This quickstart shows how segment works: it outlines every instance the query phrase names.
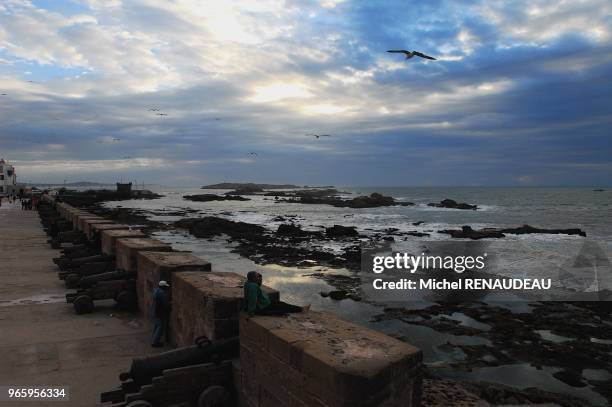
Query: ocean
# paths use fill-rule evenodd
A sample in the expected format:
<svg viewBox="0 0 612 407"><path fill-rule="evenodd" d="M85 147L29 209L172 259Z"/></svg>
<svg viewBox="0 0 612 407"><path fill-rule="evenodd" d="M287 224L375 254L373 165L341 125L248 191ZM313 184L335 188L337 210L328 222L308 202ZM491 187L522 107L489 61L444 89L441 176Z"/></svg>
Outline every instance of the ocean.
<svg viewBox="0 0 612 407"><path fill-rule="evenodd" d="M496 252L501 262L500 273L513 277L522 276L539 277L550 276L551 269L561 264L574 263L587 241L598 246L601 278L612 280L609 261L612 257L612 190L595 191L596 187L571 188L433 187L338 187L348 198L378 192L415 205L358 209L276 202L273 197L249 196L250 201L193 202L183 199L183 195L208 193L221 194L227 190L205 190L197 188L146 187L164 196L160 199L107 202L106 207L136 208L148 212L150 219L169 223L185 217L214 216L261 225L273 231L285 221L277 220L279 216L290 219L306 230L318 230L335 225L354 226L365 237L393 227L402 232L422 232L429 236L398 239L394 245L399 249L418 253L426 242L451 241L450 236L437 232L444 229L457 229L466 224L475 229L516 227L526 224L541 228L579 228L586 232L587 238L573 235L555 234L508 235L502 239L485 239L489 251ZM310 267L288 267L281 265L260 265L231 251L234 244L221 237L210 239L197 239L184 230L156 231L156 237L171 244L178 250L188 250L211 261L214 271L231 271L244 275L251 270L258 270L264 275L264 283L280 291L282 300L302 305L310 304L313 310L328 311L407 341L421 349L426 363L444 376L470 380L488 380L518 387L537 387L550 391L572 394L587 399L595 404L605 405L606 401L590 387L574 388L556 379L551 375L561 369L552 366L539 369L525 362L477 368L466 371L450 368L467 356L457 346L494 346L488 338L477 335L455 335L438 331L427 326L409 324L392 320L376 320L386 305L349 300L334 301L319 294L334 289L323 280L308 275L314 273L326 273L351 276L351 271L314 265ZM429 207L427 203L440 201L447 198L478 205L479 209L475 211ZM486 325L458 312L448 316L462 326L486 330ZM530 302L509 300L501 305L515 313L530 312ZM342 243L325 243L322 248L340 253ZM420 300L404 306L418 308L431 305ZM172 212L191 210L188 215L174 216Z"/></svg>

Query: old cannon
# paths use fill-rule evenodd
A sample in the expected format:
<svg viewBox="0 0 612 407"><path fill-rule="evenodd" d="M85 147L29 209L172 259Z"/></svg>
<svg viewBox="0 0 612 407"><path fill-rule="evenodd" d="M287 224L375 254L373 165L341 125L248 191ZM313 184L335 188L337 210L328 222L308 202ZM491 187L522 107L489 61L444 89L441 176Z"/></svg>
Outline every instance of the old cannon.
<svg viewBox="0 0 612 407"><path fill-rule="evenodd" d="M94 301L101 300L114 299L121 310L134 310L137 306L137 299L135 281L131 280L116 280L102 281L97 283L91 287L84 289L80 289L75 293L70 293L66 294L67 303L72 303L77 314L84 314L93 312L94 308Z"/></svg>
<svg viewBox="0 0 612 407"><path fill-rule="evenodd" d="M101 254L100 249L93 246L89 244L85 243L86 244L74 244L69 246L67 245L62 247L62 257L60 258L65 258L72 259L80 257L86 257Z"/></svg>
<svg viewBox="0 0 612 407"><path fill-rule="evenodd" d="M50 241L52 248L56 249L60 249L62 243L86 243L86 237L82 232L74 231L66 231L64 232L58 232L56 237L55 237Z"/></svg>
<svg viewBox="0 0 612 407"><path fill-rule="evenodd" d="M83 265L76 269L71 270L58 273L59 278L65 281L66 288L76 288L80 286L82 278L91 276L95 276L115 271L115 264L112 262L95 262Z"/></svg>
<svg viewBox="0 0 612 407"><path fill-rule="evenodd" d="M231 359L239 355L239 338L235 337L213 342L204 337L198 337L194 345L180 348L157 354L134 359L129 372L124 372L120 374L119 378L123 381L131 379L140 386L150 383L153 378L161 374L163 370L191 365L218 361L222 360Z"/></svg>
<svg viewBox="0 0 612 407"><path fill-rule="evenodd" d="M64 248L62 255L54 260L55 263L64 261L68 259L69 260L75 259L81 257L87 257L101 254L99 250L82 245L76 245L77 249L66 251Z"/></svg>
<svg viewBox="0 0 612 407"><path fill-rule="evenodd" d="M81 266L89 263L102 262L108 262L114 260L114 256L112 256L99 254L97 255L75 258L58 258L53 260L60 270L65 271L77 268Z"/></svg>
<svg viewBox="0 0 612 407"><path fill-rule="evenodd" d="M97 283L102 281L117 280L127 280L136 278L136 272L128 272L121 270L115 270L98 274L83 276L80 279L78 286L83 289L92 287Z"/></svg>
<svg viewBox="0 0 612 407"><path fill-rule="evenodd" d="M201 336L196 341L196 345L172 350L158 354L134 359L130 371L120 374L121 385L119 389L101 394L101 403L112 402L113 406L136 407L158 407L183 404L201 407L230 407L234 405L233 389L233 368L232 363L239 355L239 337L212 342Z"/></svg>

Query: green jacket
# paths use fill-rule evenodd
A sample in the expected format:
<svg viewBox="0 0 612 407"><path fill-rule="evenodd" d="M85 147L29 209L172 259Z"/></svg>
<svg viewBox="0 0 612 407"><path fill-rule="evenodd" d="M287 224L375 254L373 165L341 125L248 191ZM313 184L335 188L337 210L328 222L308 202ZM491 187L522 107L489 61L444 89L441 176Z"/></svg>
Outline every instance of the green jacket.
<svg viewBox="0 0 612 407"><path fill-rule="evenodd" d="M247 281L244 286L244 291L245 309L251 317L254 315L256 311L261 310L269 306L271 302L267 294L261 289L260 285L254 282Z"/></svg>

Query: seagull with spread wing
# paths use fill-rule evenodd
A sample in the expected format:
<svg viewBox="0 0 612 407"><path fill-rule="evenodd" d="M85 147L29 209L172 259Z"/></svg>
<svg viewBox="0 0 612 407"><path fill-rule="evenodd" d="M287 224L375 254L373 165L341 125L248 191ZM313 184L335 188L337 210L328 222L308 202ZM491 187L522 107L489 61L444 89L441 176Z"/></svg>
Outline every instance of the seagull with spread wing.
<svg viewBox="0 0 612 407"><path fill-rule="evenodd" d="M386 52L391 53L401 53L406 55L406 59L408 59L412 58L416 56L426 59L432 60L436 60L436 58L429 56L418 51L398 50L389 50Z"/></svg>
<svg viewBox="0 0 612 407"><path fill-rule="evenodd" d="M325 134L308 134L305 136L309 136L314 137L318 139L321 137L331 137L331 135Z"/></svg>

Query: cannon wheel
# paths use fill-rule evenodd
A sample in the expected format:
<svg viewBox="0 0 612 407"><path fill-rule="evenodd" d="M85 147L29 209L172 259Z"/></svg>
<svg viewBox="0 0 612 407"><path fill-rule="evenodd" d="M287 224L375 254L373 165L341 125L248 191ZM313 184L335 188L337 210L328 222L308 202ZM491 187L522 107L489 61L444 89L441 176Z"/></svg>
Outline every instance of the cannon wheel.
<svg viewBox="0 0 612 407"><path fill-rule="evenodd" d="M87 295L80 295L75 299L73 303L75 310L77 314L83 314L90 313L94 310L94 305L93 301L91 297Z"/></svg>
<svg viewBox="0 0 612 407"><path fill-rule="evenodd" d="M77 288L81 279L80 275L75 273L71 273L66 276L64 281L67 288Z"/></svg>
<svg viewBox="0 0 612 407"><path fill-rule="evenodd" d="M152 407L152 404L147 401L143 400L136 400L127 404L125 407Z"/></svg>
<svg viewBox="0 0 612 407"><path fill-rule="evenodd" d="M231 399L229 391L225 387L217 385L213 385L205 389L199 396L197 406L200 407L231 407Z"/></svg>
<svg viewBox="0 0 612 407"><path fill-rule="evenodd" d="M133 292L125 290L120 292L115 299L118 305L121 310L132 310L136 307L137 303L136 294Z"/></svg>

